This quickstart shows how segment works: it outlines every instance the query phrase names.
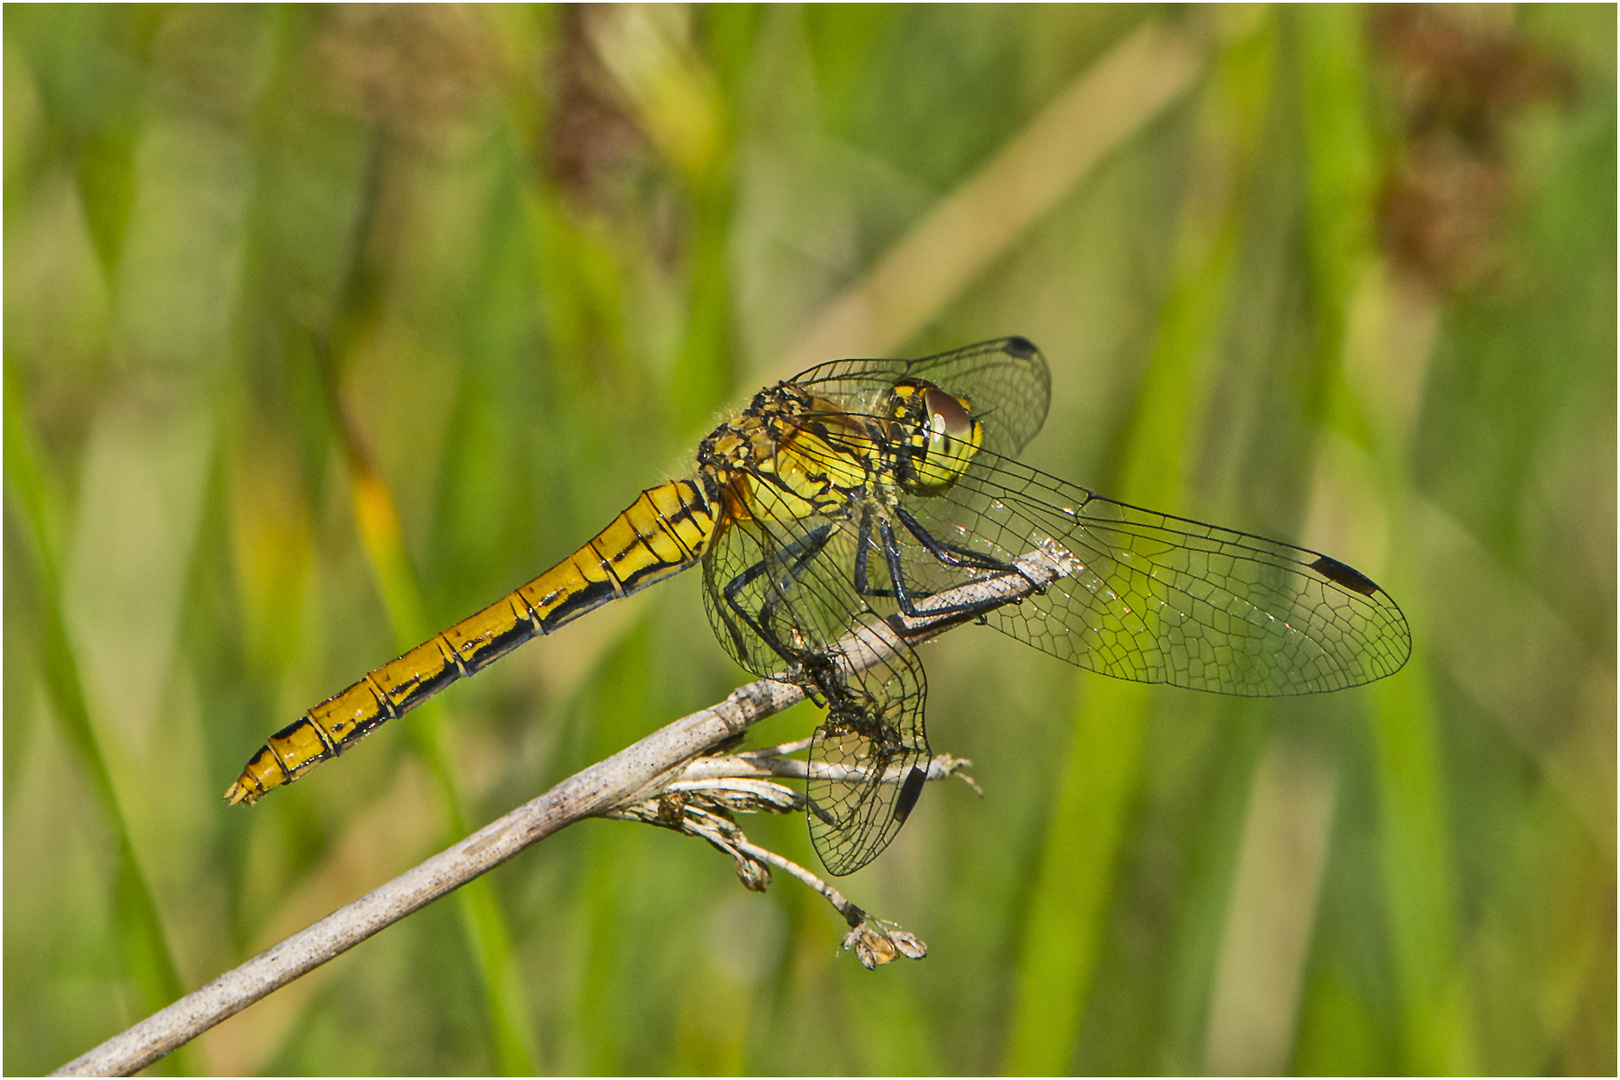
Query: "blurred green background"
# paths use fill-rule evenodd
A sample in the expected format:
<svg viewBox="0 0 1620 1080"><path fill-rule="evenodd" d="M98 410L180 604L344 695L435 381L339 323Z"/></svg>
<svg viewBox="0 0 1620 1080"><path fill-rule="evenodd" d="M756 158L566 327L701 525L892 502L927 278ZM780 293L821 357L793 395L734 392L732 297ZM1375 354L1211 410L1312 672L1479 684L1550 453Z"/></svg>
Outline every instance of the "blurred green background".
<svg viewBox="0 0 1620 1080"><path fill-rule="evenodd" d="M971 758L986 795L937 784L889 852L840 888L929 942L929 957L869 973L837 949L843 925L792 880L751 895L706 845L637 825L592 820L570 829L210 1032L156 1071L311 1073L1615 1072L1616 1064L1616 18L1613 6L1464 9L1040 7L396 8L9 6L5 9L4 1071L52 1069L555 782L744 681L707 630L695 573L608 608L514 655L252 810L227 809L218 796L266 735L373 666L545 569L684 461L724 409L770 381L836 355L918 355L1010 332L1035 339L1054 367L1054 407L1027 460L1115 497L1304 543L1364 569L1403 604L1417 645L1407 669L1374 687L1306 700L1247 702L1112 683L973 627L926 647L934 748ZM746 823L752 837L815 866L800 819ZM757 738L805 735L814 718L800 709Z"/></svg>

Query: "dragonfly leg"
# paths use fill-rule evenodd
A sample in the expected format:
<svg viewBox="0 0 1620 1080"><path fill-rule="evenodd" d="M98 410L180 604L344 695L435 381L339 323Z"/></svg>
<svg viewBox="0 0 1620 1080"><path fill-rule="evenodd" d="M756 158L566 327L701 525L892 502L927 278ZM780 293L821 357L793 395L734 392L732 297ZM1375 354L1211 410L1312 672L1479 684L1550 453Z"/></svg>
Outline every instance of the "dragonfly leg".
<svg viewBox="0 0 1620 1080"><path fill-rule="evenodd" d="M925 611L916 602L931 597L933 592L912 587L907 581L900 548L892 523L886 519L878 523L877 530L891 584L888 589L872 585L868 577L868 553L872 546L872 520L869 514L864 518L860 527L854 571L856 591L863 596L893 598L903 614L913 618L971 613L999 606L1000 601L971 602L947 606L932 607ZM1000 573L1019 572L1015 565L936 539L906 508L895 506L894 513L908 533L938 561L949 566Z"/></svg>
<svg viewBox="0 0 1620 1080"><path fill-rule="evenodd" d="M895 515L915 539L938 560L945 564L999 572L1017 572L1013 564L940 540L932 535L904 506L895 506Z"/></svg>
<svg viewBox="0 0 1620 1080"><path fill-rule="evenodd" d="M872 513L868 511L863 513L858 531L854 564L854 583L857 593L865 597L885 597L892 596L892 591L871 586L868 579L868 556L872 546Z"/></svg>
<svg viewBox="0 0 1620 1080"><path fill-rule="evenodd" d="M890 524L886 521L880 523L877 529L892 587L887 588L871 584L868 568L869 553L876 545L873 541L873 514L869 511L863 514L858 533L857 550L854 565L854 583L857 593L863 597L895 599L902 610L909 615L916 615L913 597L926 598L930 593L907 587L898 564L898 550Z"/></svg>
<svg viewBox="0 0 1620 1080"><path fill-rule="evenodd" d="M998 573L1017 573L1029 580L1028 576L1014 564L941 540L933 535L906 508L897 506L894 513L908 533L935 558L946 565ZM906 589L901 566L899 547L894 540L891 527L885 524L884 535L885 554L890 566L891 576L896 584L896 599L903 613L912 617L927 615L968 613L989 610L999 606L1001 601L991 600L980 603L971 602L929 609L925 612L916 607L912 597L925 598L931 594Z"/></svg>

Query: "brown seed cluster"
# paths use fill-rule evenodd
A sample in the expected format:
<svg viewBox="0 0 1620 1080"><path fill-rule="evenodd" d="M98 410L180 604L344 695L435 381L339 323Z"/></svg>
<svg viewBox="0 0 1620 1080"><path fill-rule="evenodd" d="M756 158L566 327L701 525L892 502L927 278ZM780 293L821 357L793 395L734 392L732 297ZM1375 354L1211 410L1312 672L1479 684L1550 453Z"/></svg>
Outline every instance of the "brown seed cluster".
<svg viewBox="0 0 1620 1080"><path fill-rule="evenodd" d="M1373 10L1370 27L1376 49L1393 79L1403 144L1386 177L1380 205L1380 224L1385 250L1399 266L1445 292L1487 283L1499 268L1499 227L1513 199L1514 178L1505 134L1512 117L1539 101L1565 101L1573 89L1570 71L1525 40L1511 24L1467 25L1443 7L1394 5Z"/></svg>

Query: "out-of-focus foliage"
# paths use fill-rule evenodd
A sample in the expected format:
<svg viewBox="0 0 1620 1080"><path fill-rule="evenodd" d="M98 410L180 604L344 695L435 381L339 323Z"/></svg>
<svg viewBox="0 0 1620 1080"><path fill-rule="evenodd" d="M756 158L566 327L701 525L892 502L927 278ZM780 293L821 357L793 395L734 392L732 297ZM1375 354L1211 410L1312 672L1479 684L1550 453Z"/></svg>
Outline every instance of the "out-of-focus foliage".
<svg viewBox="0 0 1620 1080"><path fill-rule="evenodd" d="M682 462L721 409L773 379L887 256L926 234L930 269L975 268L947 288L918 284L917 319L836 348L913 355L1006 333L1031 336L1054 364L1054 406L1031 463L1120 498L1302 542L1364 569L1402 602L1417 640L1412 664L1377 687L1300 701L1237 702L1080 674L988 631L966 627L926 650L934 747L972 758L986 797L938 784L889 852L841 888L929 942L929 958L868 973L836 949L842 928L824 904L787 879L754 896L705 845L623 822L576 826L213 1031L156 1069L204 1072L1611 1072L1615 1071L1616 93L1613 7L1438 10L928 7L382 8L10 6L5 13L4 1069L51 1069L554 782L741 682L706 628L695 574L603 611L513 656L252 810L226 809L218 795L265 735L384 659L546 568ZM1188 80L1040 205L1011 182L965 221L940 215L996 161L1028 161L1049 103L1130 49L1152 19L1195 60ZM751 837L814 865L801 820L746 822ZM1115 118L1101 108L1045 143L1059 153ZM969 227L1002 216L1022 224L990 248ZM806 734L814 718L801 709L760 736Z"/></svg>

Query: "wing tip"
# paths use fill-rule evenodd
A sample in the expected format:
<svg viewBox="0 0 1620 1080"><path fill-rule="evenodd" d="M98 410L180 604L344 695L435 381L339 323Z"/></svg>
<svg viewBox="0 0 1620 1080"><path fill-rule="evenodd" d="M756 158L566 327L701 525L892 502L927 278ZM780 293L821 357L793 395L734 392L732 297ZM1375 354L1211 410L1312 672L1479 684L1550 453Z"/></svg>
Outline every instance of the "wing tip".
<svg viewBox="0 0 1620 1080"><path fill-rule="evenodd" d="M1027 359L1039 356L1040 352L1037 346L1027 338L1020 335L1013 335L1003 340L1003 347L1006 352Z"/></svg>

